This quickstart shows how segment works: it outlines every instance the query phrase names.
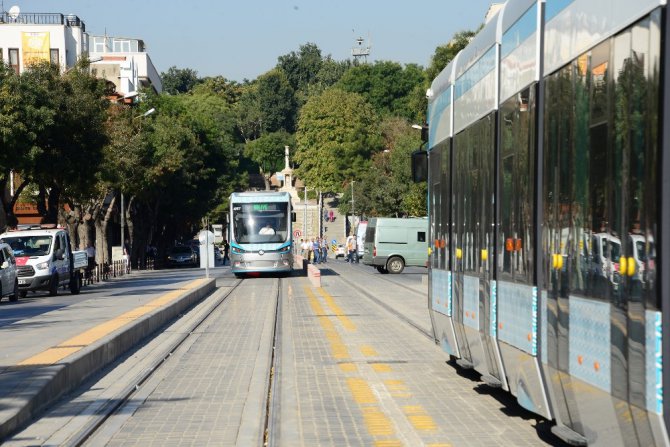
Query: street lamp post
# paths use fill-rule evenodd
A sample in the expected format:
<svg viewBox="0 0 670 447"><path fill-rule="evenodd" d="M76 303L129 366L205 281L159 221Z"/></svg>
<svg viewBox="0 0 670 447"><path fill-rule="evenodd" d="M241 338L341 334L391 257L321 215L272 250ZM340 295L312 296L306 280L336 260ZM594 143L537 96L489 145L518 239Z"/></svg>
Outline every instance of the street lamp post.
<svg viewBox="0 0 670 447"><path fill-rule="evenodd" d="M355 222L355 212L354 191L354 185L355 181L353 180L352 179L351 186L351 195L352 211L351 209L352 216L351 229L353 235Z"/></svg>
<svg viewBox="0 0 670 447"><path fill-rule="evenodd" d="M304 190L304 208L303 229L303 238L307 238L306 230L307 228L307 188L305 185Z"/></svg>

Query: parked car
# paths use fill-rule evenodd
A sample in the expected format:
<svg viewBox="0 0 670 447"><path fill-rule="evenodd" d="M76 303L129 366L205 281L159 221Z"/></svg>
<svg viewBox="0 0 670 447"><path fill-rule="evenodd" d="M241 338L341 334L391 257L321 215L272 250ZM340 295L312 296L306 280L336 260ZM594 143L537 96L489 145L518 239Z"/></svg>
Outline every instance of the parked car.
<svg viewBox="0 0 670 447"><path fill-rule="evenodd" d="M189 246L174 246L169 250L167 258L167 266L193 266L197 265L197 258L196 254L193 249Z"/></svg>
<svg viewBox="0 0 670 447"><path fill-rule="evenodd" d="M14 302L18 300L19 294L19 286L17 274L16 260L13 255L13 251L9 245L4 243L0 243L0 299L5 296L8 296L10 301Z"/></svg>
<svg viewBox="0 0 670 447"><path fill-rule="evenodd" d="M344 244L338 244L336 248L335 257L335 258L344 257L346 256L346 248Z"/></svg>

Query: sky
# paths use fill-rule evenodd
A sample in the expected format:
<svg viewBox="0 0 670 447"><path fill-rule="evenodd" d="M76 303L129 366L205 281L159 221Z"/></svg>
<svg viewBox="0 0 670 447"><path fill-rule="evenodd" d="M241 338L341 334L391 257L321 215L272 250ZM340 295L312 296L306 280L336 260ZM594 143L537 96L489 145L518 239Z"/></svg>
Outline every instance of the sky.
<svg viewBox="0 0 670 447"><path fill-rule="evenodd" d="M298 50L304 43L315 43L324 55L330 55L336 60L349 59L357 38L361 37L371 44L371 54L367 61L384 60L428 66L436 47L447 43L457 31L476 29L482 22L492 0L425 0L416 2L393 0L288 0L194 0L190 1L162 0L2 0L5 10L17 4L22 12L75 14L84 21L89 34L142 39L157 70L162 73L172 66L195 69L200 77L221 75L230 80L254 79L274 67L279 56Z"/></svg>

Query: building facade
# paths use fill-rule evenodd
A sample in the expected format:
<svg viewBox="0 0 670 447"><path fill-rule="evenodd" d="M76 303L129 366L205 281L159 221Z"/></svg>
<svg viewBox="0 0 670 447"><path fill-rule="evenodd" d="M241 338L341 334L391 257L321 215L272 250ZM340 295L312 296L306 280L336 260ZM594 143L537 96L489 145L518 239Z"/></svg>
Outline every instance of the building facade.
<svg viewBox="0 0 670 447"><path fill-rule="evenodd" d="M19 73L33 62L45 61L57 64L64 70L74 67L81 55L88 54L88 38L83 21L75 15L68 15L53 13L17 13L1 12L0 17L0 59Z"/></svg>

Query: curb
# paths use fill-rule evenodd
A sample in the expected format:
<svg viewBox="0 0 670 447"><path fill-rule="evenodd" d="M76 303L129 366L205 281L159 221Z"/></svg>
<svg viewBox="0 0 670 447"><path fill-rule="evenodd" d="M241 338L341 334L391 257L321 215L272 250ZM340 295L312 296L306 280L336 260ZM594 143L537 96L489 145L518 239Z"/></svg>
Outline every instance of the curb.
<svg viewBox="0 0 670 447"><path fill-rule="evenodd" d="M168 305L159 308L76 353L55 365L39 367L12 367L2 375L15 376L5 382L14 385L10 393L0 398L0 441L4 439L27 424L47 407L61 397L77 388L84 381L117 359L150 335L211 293L215 288L216 279L210 279L201 286L185 292Z"/></svg>

